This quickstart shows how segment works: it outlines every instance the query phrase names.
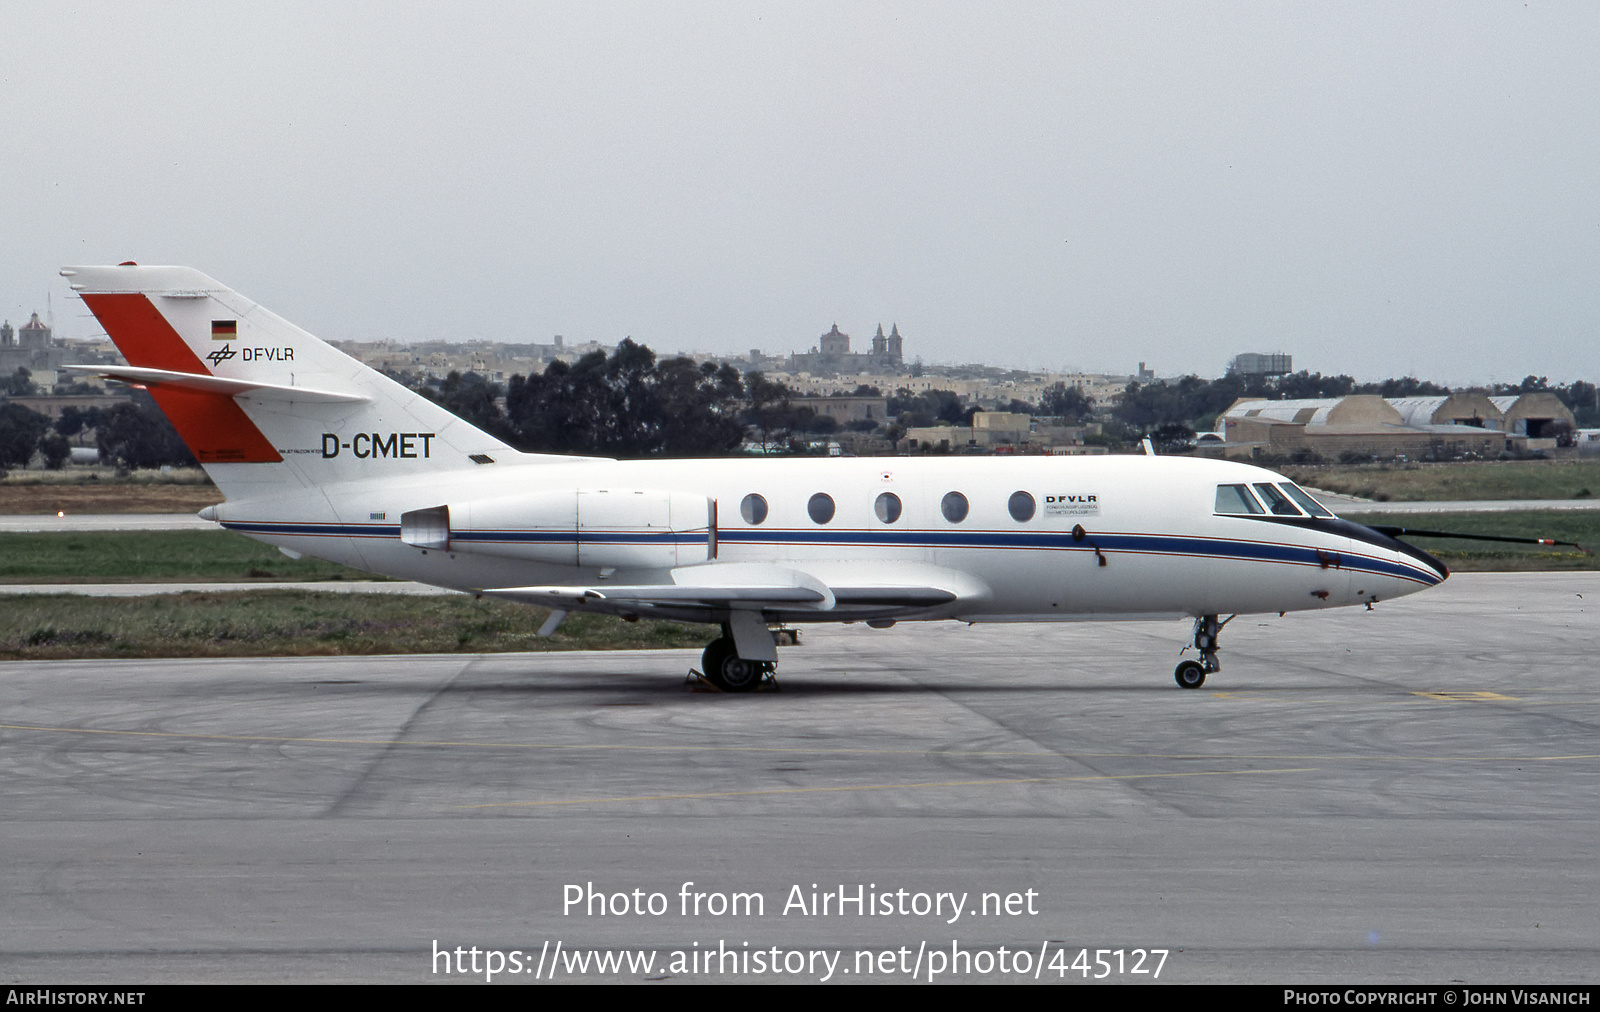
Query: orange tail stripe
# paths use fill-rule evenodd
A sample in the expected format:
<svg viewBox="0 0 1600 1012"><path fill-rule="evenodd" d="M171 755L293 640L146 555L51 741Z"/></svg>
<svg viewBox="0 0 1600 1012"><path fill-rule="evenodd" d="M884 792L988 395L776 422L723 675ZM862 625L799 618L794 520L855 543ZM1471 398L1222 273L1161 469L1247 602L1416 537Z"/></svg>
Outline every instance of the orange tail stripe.
<svg viewBox="0 0 1600 1012"><path fill-rule="evenodd" d="M231 396L154 386L149 392L200 463L259 462L281 462L281 456ZM82 294L83 299L131 366L209 375L203 363L145 295L136 293Z"/></svg>

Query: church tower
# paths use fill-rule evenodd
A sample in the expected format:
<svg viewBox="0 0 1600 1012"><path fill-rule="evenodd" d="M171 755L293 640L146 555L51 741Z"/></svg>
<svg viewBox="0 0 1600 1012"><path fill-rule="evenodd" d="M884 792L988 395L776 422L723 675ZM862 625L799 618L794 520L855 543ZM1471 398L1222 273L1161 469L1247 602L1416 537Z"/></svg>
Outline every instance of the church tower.
<svg viewBox="0 0 1600 1012"><path fill-rule="evenodd" d="M21 347L37 350L41 350L50 348L51 329L41 321L38 313L34 311L29 322L18 329L17 333L18 343Z"/></svg>

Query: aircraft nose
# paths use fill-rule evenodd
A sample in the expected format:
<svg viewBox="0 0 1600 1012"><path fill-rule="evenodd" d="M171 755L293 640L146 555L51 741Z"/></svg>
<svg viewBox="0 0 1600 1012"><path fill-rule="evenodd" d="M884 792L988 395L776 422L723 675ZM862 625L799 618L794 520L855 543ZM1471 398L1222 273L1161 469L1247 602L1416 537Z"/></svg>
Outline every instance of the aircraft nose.
<svg viewBox="0 0 1600 1012"><path fill-rule="evenodd" d="M1390 550L1423 565L1437 577L1437 582L1442 582L1450 576L1448 567L1440 560L1424 550L1384 532L1368 527L1376 539Z"/></svg>

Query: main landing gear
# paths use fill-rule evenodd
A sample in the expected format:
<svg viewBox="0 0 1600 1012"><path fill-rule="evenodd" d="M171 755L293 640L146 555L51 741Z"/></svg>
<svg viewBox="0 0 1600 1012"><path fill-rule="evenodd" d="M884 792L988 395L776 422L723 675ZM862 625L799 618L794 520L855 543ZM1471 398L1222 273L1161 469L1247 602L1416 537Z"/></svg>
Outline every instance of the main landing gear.
<svg viewBox="0 0 1600 1012"><path fill-rule="evenodd" d="M1217 615L1207 615L1196 619L1192 646L1199 652L1200 660L1185 660L1178 665L1174 673L1176 683L1184 689L1198 689L1203 685L1208 674L1220 671L1220 664L1217 659L1220 630L1235 616L1219 621Z"/></svg>
<svg viewBox="0 0 1600 1012"><path fill-rule="evenodd" d="M732 609L722 625L722 635L707 646L702 656L703 670L706 678L724 692L746 692L754 690L775 668L777 660L776 641L762 613L754 610Z"/></svg>
<svg viewBox="0 0 1600 1012"><path fill-rule="evenodd" d="M726 634L711 642L706 648L702 657L702 667L706 677L714 685L725 692L746 692L754 690L775 667L773 662L749 660L739 656L733 637Z"/></svg>

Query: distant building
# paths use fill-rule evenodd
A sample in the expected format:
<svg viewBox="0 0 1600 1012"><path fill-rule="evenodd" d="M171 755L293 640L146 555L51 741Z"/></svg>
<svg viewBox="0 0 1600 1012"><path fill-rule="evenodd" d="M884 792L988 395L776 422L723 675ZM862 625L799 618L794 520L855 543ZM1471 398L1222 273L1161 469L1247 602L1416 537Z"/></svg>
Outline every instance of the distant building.
<svg viewBox="0 0 1600 1012"><path fill-rule="evenodd" d="M893 324L891 334L886 337L880 323L875 334L871 353L874 358L892 361L899 364L903 358L903 340L898 331L897 324Z"/></svg>
<svg viewBox="0 0 1600 1012"><path fill-rule="evenodd" d="M1228 364L1228 373L1249 376L1272 376L1287 375L1293 372L1291 355L1284 353L1245 353L1237 356Z"/></svg>
<svg viewBox="0 0 1600 1012"><path fill-rule="evenodd" d="M51 328L40 320L36 311L27 323L14 330L8 320L0 325L0 375L11 376L19 368L26 368L32 375L35 382L47 387L55 382L56 374L63 362L64 351L52 338Z"/></svg>
<svg viewBox="0 0 1600 1012"><path fill-rule="evenodd" d="M829 396L825 397L795 397L790 399L791 406L797 408L809 408L818 416L831 417L841 425L864 421L882 424L888 420L888 398L884 396Z"/></svg>
<svg viewBox="0 0 1600 1012"><path fill-rule="evenodd" d="M1573 415L1555 396L1544 391L1526 394L1491 398L1470 392L1444 396L1387 399L1373 395L1351 395L1339 398L1276 401L1241 398L1218 417L1216 431L1224 440L1221 449L1226 455L1290 454L1307 449L1329 459L1348 454L1386 458L1401 455L1429 459L1555 449L1562 434L1574 432Z"/></svg>
<svg viewBox="0 0 1600 1012"><path fill-rule="evenodd" d="M1531 440L1555 438L1562 432L1572 433L1576 428L1574 415L1554 394L1544 391L1536 391L1519 395L1499 396L1489 400L1504 413L1504 432L1527 436Z"/></svg>
<svg viewBox="0 0 1600 1012"><path fill-rule="evenodd" d="M891 334L885 335L880 323L873 339L871 352L851 352L849 335L841 331L835 323L830 330L819 337L818 343L809 352L792 354L788 366L789 371L826 375L850 374L872 372L901 373L903 366L903 339L896 324L892 325Z"/></svg>
<svg viewBox="0 0 1600 1012"><path fill-rule="evenodd" d="M970 426L943 425L907 429L897 449L899 453L958 453L1097 454L1106 452L1104 447L1086 447L1083 441L1086 434L1100 431L1100 426L1065 426L1042 424L1038 420L1019 412L975 412Z"/></svg>

